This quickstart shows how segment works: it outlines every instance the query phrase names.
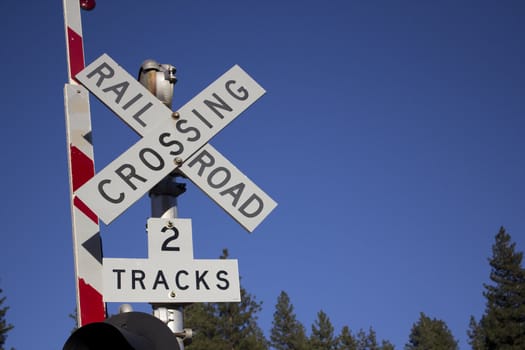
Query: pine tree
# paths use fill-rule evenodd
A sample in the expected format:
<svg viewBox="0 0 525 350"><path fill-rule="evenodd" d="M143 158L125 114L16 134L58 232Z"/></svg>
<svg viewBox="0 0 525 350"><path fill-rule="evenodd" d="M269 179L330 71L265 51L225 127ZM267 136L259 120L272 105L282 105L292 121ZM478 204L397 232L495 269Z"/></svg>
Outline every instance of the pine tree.
<svg viewBox="0 0 525 350"><path fill-rule="evenodd" d="M262 332L257 324L257 318L256 314L261 311L261 303L259 303L243 288L241 288L241 303L220 303L216 305L216 311L218 315L219 324L219 330L228 345L228 349L234 350L264 350L268 348Z"/></svg>
<svg viewBox="0 0 525 350"><path fill-rule="evenodd" d="M382 344L380 349L383 350L395 350L395 348L393 344L390 341L386 340L382 340Z"/></svg>
<svg viewBox="0 0 525 350"><path fill-rule="evenodd" d="M484 284L484 290L483 295L486 299L486 306L485 311L478 324L475 319L471 318L469 334L471 347L476 350L486 350L499 349L512 350L525 349L525 270L522 265L523 252L515 252L515 243L511 242L511 237L502 226L495 238L495 242L492 247L492 257L488 260L491 267L490 279L494 284Z"/></svg>
<svg viewBox="0 0 525 350"><path fill-rule="evenodd" d="M475 319L472 315L470 318L469 325L469 329L467 332L467 334L469 338L469 343L471 346L472 350L483 350L485 349L484 342L484 337L482 333L480 324Z"/></svg>
<svg viewBox="0 0 525 350"><path fill-rule="evenodd" d="M257 324L257 318L255 314L260 310L260 304L256 302L250 294L241 287L241 303L199 303L193 304L185 308L185 326L190 328L196 333L191 344L187 347L192 350L205 350L209 349L222 350L268 350L267 342L261 330Z"/></svg>
<svg viewBox="0 0 525 350"><path fill-rule="evenodd" d="M340 335L337 338L337 344L336 349L339 350L357 350L357 341L352 334L348 326L344 326L341 331Z"/></svg>
<svg viewBox="0 0 525 350"><path fill-rule="evenodd" d="M408 342L405 346L405 350L425 350L429 349L436 350L458 350L458 344L446 324L441 320L428 318L424 313L420 313L419 320L412 327Z"/></svg>
<svg viewBox="0 0 525 350"><path fill-rule="evenodd" d="M394 350L394 346L388 341L382 339L381 345L378 344L376 333L371 326L367 334L364 330L360 329L355 337L357 345L356 350Z"/></svg>
<svg viewBox="0 0 525 350"><path fill-rule="evenodd" d="M215 345L218 349L222 349L223 338L219 331L218 322L215 310L215 305L211 303L196 303L184 308L184 326L191 329L195 333L192 339L192 343L186 347L190 349L196 350L212 349Z"/></svg>
<svg viewBox="0 0 525 350"><path fill-rule="evenodd" d="M334 328L328 316L323 311L319 311L315 322L312 326L312 330L309 342L310 348L313 350L332 350L336 349L337 342L334 336Z"/></svg>
<svg viewBox="0 0 525 350"><path fill-rule="evenodd" d="M257 324L257 314L262 308L260 303L242 287L240 288L241 298L241 302L237 303L199 303L193 304L185 308L185 325L195 331L192 343L187 347L191 350L206 350L210 349L219 350L268 350L268 345L262 331ZM226 259L228 256L228 251L224 249L221 258Z"/></svg>
<svg viewBox="0 0 525 350"><path fill-rule="evenodd" d="M12 329L15 327L7 322L6 318L6 314L9 309L9 307L5 306L2 307L6 299L5 295L4 297L0 297L0 350L4 350L4 345L6 341L7 337L7 333ZM0 289L0 296L2 295L3 291L4 290Z"/></svg>
<svg viewBox="0 0 525 350"><path fill-rule="evenodd" d="M378 350L379 348L378 343L377 345L377 340L375 331L370 327L368 335L364 330L360 329L357 334L357 341L358 345L357 349L360 350Z"/></svg>
<svg viewBox="0 0 525 350"><path fill-rule="evenodd" d="M273 316L272 326L270 338L271 347L277 350L308 350L308 340L306 336L304 327L296 318L293 306L290 301L290 299L286 292L282 291L279 295Z"/></svg>

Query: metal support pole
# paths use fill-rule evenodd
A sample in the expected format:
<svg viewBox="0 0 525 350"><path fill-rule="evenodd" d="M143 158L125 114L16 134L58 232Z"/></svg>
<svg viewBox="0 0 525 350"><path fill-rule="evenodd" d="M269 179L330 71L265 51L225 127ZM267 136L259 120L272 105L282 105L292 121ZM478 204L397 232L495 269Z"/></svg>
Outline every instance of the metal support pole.
<svg viewBox="0 0 525 350"><path fill-rule="evenodd" d="M176 82L175 73L175 67L164 64L159 64L153 60L146 60L141 66L138 79L147 89L164 103L167 107L171 108L173 93L173 86ZM178 217L177 198L179 195L185 192L185 184L176 182L177 173L172 173L165 178L153 188L149 193L151 200L151 209L152 217L169 219ZM170 303L152 303L153 315L165 323L177 337L180 349L184 350L184 339L191 339L191 331L184 329L183 318L184 304Z"/></svg>
<svg viewBox="0 0 525 350"><path fill-rule="evenodd" d="M150 191L152 217L165 218L174 218L178 217L177 206L177 197L185 191L185 184L175 182L176 175L169 175L164 179ZM154 316L163 321L174 333L178 335L179 349L184 350L184 343L183 339L187 333L184 329L183 318L184 304L168 303L170 304L152 304Z"/></svg>

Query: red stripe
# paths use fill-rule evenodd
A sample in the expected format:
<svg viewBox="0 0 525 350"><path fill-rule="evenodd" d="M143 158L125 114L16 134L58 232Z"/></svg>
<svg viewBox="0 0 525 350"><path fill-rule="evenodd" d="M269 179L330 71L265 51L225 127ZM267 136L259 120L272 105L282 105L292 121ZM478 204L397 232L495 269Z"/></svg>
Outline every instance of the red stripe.
<svg viewBox="0 0 525 350"><path fill-rule="evenodd" d="M75 146L71 145L70 147L71 161L71 173L73 192L75 191L90 179L94 176L94 164L93 160L86 155Z"/></svg>
<svg viewBox="0 0 525 350"><path fill-rule="evenodd" d="M77 197L75 195L74 199L74 203L75 207L76 207L89 218L96 224L98 225L98 216L83 202Z"/></svg>
<svg viewBox="0 0 525 350"><path fill-rule="evenodd" d="M84 69L85 65L84 61L83 42L82 37L77 33L69 27L67 29L69 48L69 61L70 67L71 77L76 80L75 77L77 73Z"/></svg>
<svg viewBox="0 0 525 350"><path fill-rule="evenodd" d="M94 176L94 161L86 155L75 146L71 145L70 147L71 161L71 175L73 192L79 188L90 179ZM75 195L73 204L96 224L98 224L98 216L84 203L77 197Z"/></svg>
<svg viewBox="0 0 525 350"><path fill-rule="evenodd" d="M103 321L106 317L104 304L102 294L96 290L90 285L86 283L82 278L78 278L78 284L80 307L80 327L90 323Z"/></svg>

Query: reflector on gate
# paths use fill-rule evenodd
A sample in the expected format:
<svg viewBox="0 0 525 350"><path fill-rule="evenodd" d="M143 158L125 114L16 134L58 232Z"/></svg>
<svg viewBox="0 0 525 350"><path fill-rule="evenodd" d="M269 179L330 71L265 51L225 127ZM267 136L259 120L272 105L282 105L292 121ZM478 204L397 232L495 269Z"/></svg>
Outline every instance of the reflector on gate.
<svg viewBox="0 0 525 350"><path fill-rule="evenodd" d="M90 11L94 9L96 5L96 1L94 0L79 0L80 2L80 7L85 10Z"/></svg>

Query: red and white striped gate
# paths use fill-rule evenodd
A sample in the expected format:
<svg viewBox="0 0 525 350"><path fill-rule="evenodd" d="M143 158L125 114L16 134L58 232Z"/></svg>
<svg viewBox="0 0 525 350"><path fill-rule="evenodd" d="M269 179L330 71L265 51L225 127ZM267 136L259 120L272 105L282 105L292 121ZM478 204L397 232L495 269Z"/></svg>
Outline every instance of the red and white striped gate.
<svg viewBox="0 0 525 350"><path fill-rule="evenodd" d="M102 256L101 239L99 231L99 219L75 194L77 189L95 175L93 147L91 140L91 121L88 91L76 82L75 75L83 69L85 65L79 0L63 0L68 66L68 82L64 88L67 142L72 216L72 229L77 298L77 320L78 328L90 323L103 321L106 317L106 310L102 292Z"/></svg>

